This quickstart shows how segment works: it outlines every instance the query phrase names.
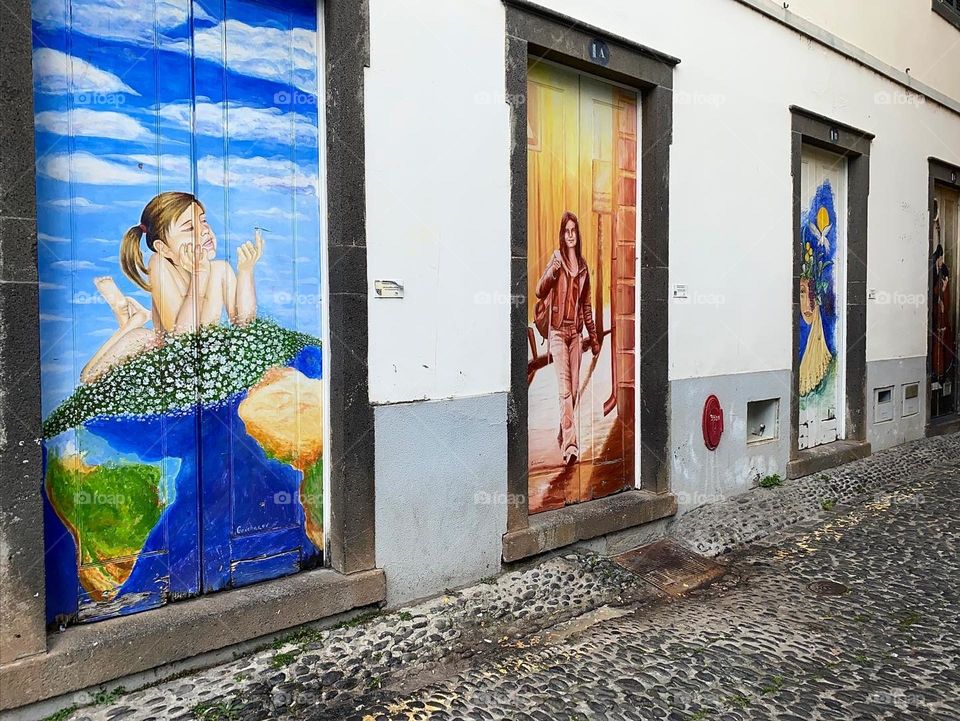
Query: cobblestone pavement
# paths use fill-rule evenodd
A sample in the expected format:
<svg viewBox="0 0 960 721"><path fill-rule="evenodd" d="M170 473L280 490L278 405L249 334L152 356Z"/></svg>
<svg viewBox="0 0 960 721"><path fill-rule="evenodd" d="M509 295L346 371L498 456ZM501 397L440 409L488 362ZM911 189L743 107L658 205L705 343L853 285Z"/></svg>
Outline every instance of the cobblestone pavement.
<svg viewBox="0 0 960 721"><path fill-rule="evenodd" d="M360 719L564 719L773 719L792 721L827 719L960 719L960 436L907 445L833 472L772 489L759 489L686 517L670 528L676 537L685 525L691 546L703 552L737 549L721 558L730 568L725 579L674 602L665 598L638 578L599 557L574 552L402 611L331 630L310 631L236 662L123 696L110 705L80 708L70 718L110 721L121 719ZM740 508L734 519L729 503Z"/></svg>

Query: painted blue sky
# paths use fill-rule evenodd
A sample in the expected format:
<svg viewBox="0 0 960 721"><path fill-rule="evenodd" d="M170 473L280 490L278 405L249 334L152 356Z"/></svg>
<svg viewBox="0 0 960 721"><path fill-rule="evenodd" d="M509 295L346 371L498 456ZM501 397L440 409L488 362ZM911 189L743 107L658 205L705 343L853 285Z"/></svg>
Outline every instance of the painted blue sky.
<svg viewBox="0 0 960 721"><path fill-rule="evenodd" d="M120 240L125 230L138 223L143 206L159 191L184 190L199 195L219 242L218 255L234 264L236 247L253 238L255 225L267 228L265 253L256 270L259 315L272 317L285 326L320 336L320 223L318 197L319 156L317 122L316 5L308 0L285 3L282 10L254 0L33 0L37 146L39 255L44 416L72 392L84 364L118 326L92 280L109 274L123 291L150 308L150 296L124 277L118 265Z"/></svg>

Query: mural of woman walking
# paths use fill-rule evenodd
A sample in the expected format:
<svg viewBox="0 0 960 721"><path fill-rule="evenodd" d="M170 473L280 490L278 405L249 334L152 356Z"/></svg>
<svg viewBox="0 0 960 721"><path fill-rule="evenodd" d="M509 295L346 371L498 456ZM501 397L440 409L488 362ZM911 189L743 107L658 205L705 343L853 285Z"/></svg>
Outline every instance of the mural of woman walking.
<svg viewBox="0 0 960 721"><path fill-rule="evenodd" d="M590 273L581 251L581 236L578 217L567 210L562 216L559 233L559 246L550 259L537 285L537 297L546 302L548 344L557 378L559 390L559 429L557 438L565 465L576 462L580 455L580 450L577 426L577 409L582 353L582 331L586 325L591 349L595 357L600 351L600 343L595 325L590 298Z"/></svg>

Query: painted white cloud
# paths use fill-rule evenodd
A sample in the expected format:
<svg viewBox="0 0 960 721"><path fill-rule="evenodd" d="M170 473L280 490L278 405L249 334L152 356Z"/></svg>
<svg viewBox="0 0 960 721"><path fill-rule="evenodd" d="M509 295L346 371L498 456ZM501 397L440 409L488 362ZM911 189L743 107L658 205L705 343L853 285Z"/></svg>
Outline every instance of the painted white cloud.
<svg viewBox="0 0 960 721"><path fill-rule="evenodd" d="M226 39L228 69L241 74L290 85L310 94L317 94L316 58L317 35L315 31L299 28L284 30L270 27L252 26L237 20L228 20L211 27L195 31L193 49L199 58L223 64L224 34ZM190 44L186 39L172 44L169 48L186 54L190 52ZM288 98L286 102L293 102L296 98Z"/></svg>
<svg viewBox="0 0 960 721"><path fill-rule="evenodd" d="M46 201L43 205L49 207L57 208L69 211L78 212L95 212L109 209L110 206L95 203L88 199L82 197L78 197L73 199L61 199ZM68 242L66 238L62 240Z"/></svg>
<svg viewBox="0 0 960 721"><path fill-rule="evenodd" d="M68 317L41 313L39 317L41 322L71 322L72 319Z"/></svg>
<svg viewBox="0 0 960 721"><path fill-rule="evenodd" d="M161 171L165 180L184 182L189 179L189 161L185 156L165 155L161 156L139 155L99 157L84 151L71 153L62 153L45 156L38 161L38 172L43 176L64 182L98 185L135 185L156 184Z"/></svg>
<svg viewBox="0 0 960 721"><path fill-rule="evenodd" d="M188 20L188 4L184 2L133 0L72 0L70 4L70 25L72 30L94 37L149 44L153 45L155 28L164 33L186 24ZM33 20L45 29L51 30L66 27L65 0L33 0L32 7ZM195 20L213 21L198 3L193 3Z"/></svg>
<svg viewBox="0 0 960 721"><path fill-rule="evenodd" d="M117 75L99 68L84 60L50 48L39 48L34 51L33 57L34 80L37 91L43 93L61 94L70 92L75 93L95 93L99 94L122 93L140 95L136 91L121 80Z"/></svg>
<svg viewBox="0 0 960 721"><path fill-rule="evenodd" d="M41 365L41 370L43 374L58 374L70 372L74 370L72 365L59 363L45 363Z"/></svg>
<svg viewBox="0 0 960 721"><path fill-rule="evenodd" d="M87 336L100 338L105 337L109 337L116 333L117 329L115 328L104 328L92 331L86 334Z"/></svg>
<svg viewBox="0 0 960 721"><path fill-rule="evenodd" d="M47 155L38 162L38 173L58 181L80 184L107 185L155 185L161 177L168 188L181 184L185 187L189 186L191 174L190 159L186 156L166 154L160 156L143 154L97 156L84 151ZM225 157L205 156L197 164L198 177L203 182L222 188L229 182L230 188L306 192L317 193L318 173L285 159L230 156Z"/></svg>
<svg viewBox="0 0 960 721"><path fill-rule="evenodd" d="M277 207L273 207L266 209L255 209L247 208L239 210L236 214L242 216L254 216L260 218L283 220L303 219L304 215L298 212L297 213Z"/></svg>
<svg viewBox="0 0 960 721"><path fill-rule="evenodd" d="M81 260L61 260L51 264L52 267L73 272L84 270L100 270L100 267L91 261Z"/></svg>
<svg viewBox="0 0 960 721"><path fill-rule="evenodd" d="M301 191L310 191L316 193L318 180L316 173L307 172L301 167L289 160L258 157L246 158L231 156L226 159L209 156L200 159L198 166L198 176L201 181L220 187L228 185L232 188L254 188L262 190Z"/></svg>
<svg viewBox="0 0 960 721"><path fill-rule="evenodd" d="M267 108L257 108L235 103L222 103L198 102L193 106L185 102L165 105L158 110L161 118L181 129L188 131L192 128L199 134L216 137L224 136L228 128L230 140L266 141L315 147L317 143L317 130L315 120L295 111L287 112L275 107ZM227 105L225 117L223 110Z"/></svg>
<svg viewBox="0 0 960 721"><path fill-rule="evenodd" d="M83 108L77 108L70 111L44 111L36 114L35 121L38 129L63 136L77 136L111 138L119 140L146 140L155 136L150 131L129 115L113 111L100 111Z"/></svg>
<svg viewBox="0 0 960 721"><path fill-rule="evenodd" d="M65 237L55 236L46 233L40 232L37 235L39 241L45 243L69 243L72 241L70 239Z"/></svg>

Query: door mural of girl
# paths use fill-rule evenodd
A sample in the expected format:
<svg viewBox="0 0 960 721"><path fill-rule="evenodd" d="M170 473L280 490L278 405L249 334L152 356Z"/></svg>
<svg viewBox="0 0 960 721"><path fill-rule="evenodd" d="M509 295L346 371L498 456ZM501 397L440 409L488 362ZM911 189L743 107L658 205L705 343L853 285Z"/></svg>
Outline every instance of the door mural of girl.
<svg viewBox="0 0 960 721"><path fill-rule="evenodd" d="M316 2L296 0L277 5L260 0L151 0L120 4L108 0L33 0L41 331L47 610L49 622L61 625L142 611L176 599L282 576L323 562L323 480L324 410L321 342L321 243Z"/></svg>
<svg viewBox="0 0 960 721"><path fill-rule="evenodd" d="M635 392L637 116L638 100L636 93L540 60L530 59L528 93L528 405L529 513L536 513L616 493L634 486Z"/></svg>

